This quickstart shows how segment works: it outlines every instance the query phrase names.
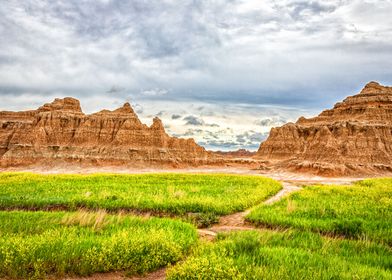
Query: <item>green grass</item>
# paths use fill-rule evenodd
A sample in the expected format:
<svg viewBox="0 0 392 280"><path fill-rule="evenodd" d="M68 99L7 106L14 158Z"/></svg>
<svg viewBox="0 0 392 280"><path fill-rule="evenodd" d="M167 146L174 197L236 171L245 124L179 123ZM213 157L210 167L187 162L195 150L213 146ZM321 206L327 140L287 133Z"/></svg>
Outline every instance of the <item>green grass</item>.
<svg viewBox="0 0 392 280"><path fill-rule="evenodd" d="M110 215L103 211L95 213L81 211L77 212L32 212L13 211L9 212L0 212L0 277L41 279L49 275L60 277L66 274L75 275L87 275L97 272L103 272L119 270L125 270L130 274L143 274L179 260L197 240L197 234L194 226L179 221L155 218L147 219L132 217L124 214Z"/></svg>
<svg viewBox="0 0 392 280"><path fill-rule="evenodd" d="M371 179L362 181L350 186L309 186L271 205L256 206L247 219L258 225L282 229L279 231L265 230L220 234L216 243L198 243L195 227L183 222L161 218L139 218L128 215L128 211L149 212L156 214L186 216L189 220L198 219L207 225L216 220L216 216L241 211L260 203L281 189L281 185L274 180L257 176L168 174L123 175L105 174L83 175L40 175L28 173L0 173L0 209L60 210L79 211L73 212L58 212L0 211L0 277L29 278L61 277L65 275L89 275L95 272L124 270L131 274L142 274L179 261L166 272L169 279L392 279L392 179Z"/></svg>
<svg viewBox="0 0 392 280"><path fill-rule="evenodd" d="M219 235L217 243L206 243L201 246L187 259L168 270L166 278L170 280L185 279L292 279L392 279L392 252L390 247L367 241L333 239L309 232L291 231L280 233L265 230L260 232L254 231L242 232Z"/></svg>
<svg viewBox="0 0 392 280"><path fill-rule="evenodd" d="M221 215L241 211L261 202L281 189L281 185L276 181L258 176L214 175L166 174L126 175L106 175L102 174L86 175L42 175L27 173L1 173L0 178L0 208L5 209L19 208L26 209L66 209L74 210L81 207L91 209L151 211L161 213L181 214L188 213L210 213Z"/></svg>
<svg viewBox="0 0 392 280"><path fill-rule="evenodd" d="M385 243L392 247L392 179L370 179L358 182L351 186L310 186L272 205L261 205L257 207L247 217L248 220L260 225L269 227L292 228L303 230L309 230L325 234L340 235L348 238L363 239L368 239Z"/></svg>

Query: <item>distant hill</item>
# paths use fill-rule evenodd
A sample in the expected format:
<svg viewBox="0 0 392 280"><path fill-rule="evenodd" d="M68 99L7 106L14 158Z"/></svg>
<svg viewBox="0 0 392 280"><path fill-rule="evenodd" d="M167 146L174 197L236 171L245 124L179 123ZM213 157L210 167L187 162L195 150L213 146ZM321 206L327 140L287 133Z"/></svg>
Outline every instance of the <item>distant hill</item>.
<svg viewBox="0 0 392 280"><path fill-rule="evenodd" d="M255 153L257 152L252 152L248 150L244 149L239 149L235 151L216 151L212 153L214 153L221 156L234 157L252 157L257 154Z"/></svg>

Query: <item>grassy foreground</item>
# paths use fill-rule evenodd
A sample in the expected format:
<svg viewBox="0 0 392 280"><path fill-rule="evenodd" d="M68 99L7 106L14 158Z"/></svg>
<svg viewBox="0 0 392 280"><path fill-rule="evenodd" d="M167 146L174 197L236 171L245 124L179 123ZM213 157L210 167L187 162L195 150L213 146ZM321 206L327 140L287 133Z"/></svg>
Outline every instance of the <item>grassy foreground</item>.
<svg viewBox="0 0 392 280"><path fill-rule="evenodd" d="M169 280L198 279L305 279L392 279L392 250L388 246L366 241L344 240L322 237L317 234L308 232L292 231L281 233L270 231L250 231L219 235L216 244L205 244L199 247L195 252L183 262L169 269L167 276Z"/></svg>
<svg viewBox="0 0 392 280"><path fill-rule="evenodd" d="M302 230L309 230L326 234L338 235L350 238L361 239L368 239L385 243L392 247L392 179L371 179L358 182L351 186L315 186L305 187L302 191L295 193L284 199L272 205L261 205L251 212L247 219L259 225L286 228L294 228Z"/></svg>
<svg viewBox="0 0 392 280"><path fill-rule="evenodd" d="M226 214L243 210L261 202L281 189L280 183L271 179L255 176L217 175L163 174L127 175L107 175L102 174L86 175L42 175L27 173L1 173L0 178L0 208L5 209L19 208L28 209L66 209L74 210L81 207L92 209L151 211L178 214L191 213L211 213L219 215Z"/></svg>
<svg viewBox="0 0 392 280"><path fill-rule="evenodd" d="M32 209L71 210L75 212L58 212L0 211L0 278L44 279L48 276L61 277L65 275L87 275L97 272L124 270L131 274L142 274L179 261L167 271L167 279L392 279L392 179L379 179L365 180L350 186L310 186L271 205L261 205L255 208L247 218L257 224L273 228L285 228L285 231L259 230L218 235L216 243L198 243L195 227L183 222L162 218L139 218L129 215L128 210L180 215L191 213L222 215L243 210L261 202L281 189L281 185L274 180L255 176L170 174L122 175L39 175L28 173L1 173L0 178L0 209L7 210L18 208L25 210Z"/></svg>
<svg viewBox="0 0 392 280"><path fill-rule="evenodd" d="M195 229L192 225L174 220L153 218L149 219L138 218L125 215L109 215L102 211L96 213L82 212L26 212L15 211L11 212L0 212L0 278L6 277L27 279L32 278L43 279L47 275L62 276L66 274L87 275L97 272L104 272L118 270L125 270L130 274L140 274L151 271L177 261L182 257L197 240L197 234Z"/></svg>

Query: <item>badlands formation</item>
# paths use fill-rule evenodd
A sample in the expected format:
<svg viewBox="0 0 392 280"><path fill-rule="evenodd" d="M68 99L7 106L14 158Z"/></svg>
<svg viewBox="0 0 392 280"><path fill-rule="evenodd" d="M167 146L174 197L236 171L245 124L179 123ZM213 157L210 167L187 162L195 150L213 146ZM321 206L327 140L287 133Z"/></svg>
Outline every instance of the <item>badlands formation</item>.
<svg viewBox="0 0 392 280"><path fill-rule="evenodd" d="M256 156L257 158L266 160L275 167L292 170L310 172L333 176L340 175L383 173L392 172L392 87L383 86L375 82L369 82L359 94L348 97L342 102L336 103L333 109L323 111L319 116L308 119L302 117L295 123L289 123L281 127L272 129L267 140L261 144Z"/></svg>
<svg viewBox="0 0 392 280"><path fill-rule="evenodd" d="M46 104L35 110L20 112L0 112L0 167L31 166L39 166L56 167L69 164L79 164L83 166L106 166L119 165L127 167L144 167L165 166L176 167L201 165L214 163L215 159L214 155L195 143L193 139L179 139L166 134L160 118L154 118L153 124L149 127L141 123L129 103L125 103L123 107L113 111L105 110L89 115L84 114L81 109L79 101L73 98L65 98L63 99L56 99L51 103Z"/></svg>
<svg viewBox="0 0 392 280"><path fill-rule="evenodd" d="M195 143L194 139L181 139L168 136L160 119L154 117L153 124L149 127L142 123L128 103L114 111L105 110L89 115L83 114L78 100L71 98L57 99L35 110L19 112L0 112L0 168L42 167L46 168L81 167L162 168L182 168L207 166L221 168L255 170L271 172L292 171L307 172L330 176L378 174L392 172L392 87L382 86L375 82L371 82L358 94L347 98L342 102L336 104L333 109L324 111L319 116L308 119L302 117L295 123L289 123L281 127L272 129L267 140L261 144L256 154L243 150L232 152L210 152Z"/></svg>

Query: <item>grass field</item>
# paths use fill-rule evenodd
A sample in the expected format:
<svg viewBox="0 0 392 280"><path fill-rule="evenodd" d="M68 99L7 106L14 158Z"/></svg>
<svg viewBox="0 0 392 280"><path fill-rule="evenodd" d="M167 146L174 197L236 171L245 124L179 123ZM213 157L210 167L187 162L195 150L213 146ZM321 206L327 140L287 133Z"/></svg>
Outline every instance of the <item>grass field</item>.
<svg viewBox="0 0 392 280"><path fill-rule="evenodd" d="M66 209L74 210L81 207L90 209L125 210L150 211L176 214L193 213L210 213L221 215L243 210L261 202L281 189L281 184L274 180L257 176L213 175L167 174L123 175L106 175L102 174L88 175L42 175L27 173L1 173L0 178L0 208L5 209L19 208L26 209Z"/></svg>
<svg viewBox="0 0 392 280"><path fill-rule="evenodd" d="M197 234L195 229L192 225L174 220L154 218L148 219L138 218L123 214L109 215L102 211L94 213L84 212L29 212L14 211L10 212L0 212L0 277L43 279L48 274L59 277L66 274L87 275L96 272L102 272L118 270L125 270L130 274L139 274L154 270L179 260L197 240Z"/></svg>
<svg viewBox="0 0 392 280"><path fill-rule="evenodd" d="M295 193L284 199L272 205L260 205L246 218L256 224L270 227L291 228L306 230L328 234L339 235L350 238L361 239L368 239L385 243L392 247L392 179L370 179L358 182L351 186L315 186L305 187L302 191Z"/></svg>
<svg viewBox="0 0 392 280"><path fill-rule="evenodd" d="M392 279L392 252L390 247L367 241L343 240L324 237L311 232L291 231L281 233L266 230L262 231L249 231L220 235L216 243L205 244L196 249L194 253L184 261L169 269L167 275L169 280L198 279L310 279Z"/></svg>
<svg viewBox="0 0 392 280"><path fill-rule="evenodd" d="M142 274L174 263L167 273L168 279L392 279L392 179L374 179L358 182L351 186L309 186L271 205L262 204L263 200L281 190L281 185L274 180L257 176L171 174L121 175L96 174L92 175L40 175L28 173L0 173L0 209L8 211L0 211L0 278L42 279L67 275L88 275L96 272L125 271L129 274ZM166 218L144 218L132 216L132 211L185 217L189 214L201 214L208 218L240 211L258 204L246 218L258 225L267 229L219 235L215 243L199 243L195 226L188 223ZM27 210L53 210L50 212L31 212Z"/></svg>

